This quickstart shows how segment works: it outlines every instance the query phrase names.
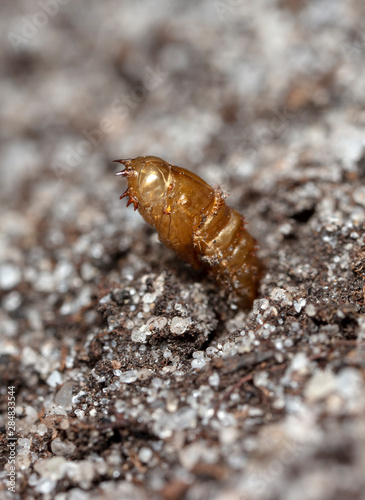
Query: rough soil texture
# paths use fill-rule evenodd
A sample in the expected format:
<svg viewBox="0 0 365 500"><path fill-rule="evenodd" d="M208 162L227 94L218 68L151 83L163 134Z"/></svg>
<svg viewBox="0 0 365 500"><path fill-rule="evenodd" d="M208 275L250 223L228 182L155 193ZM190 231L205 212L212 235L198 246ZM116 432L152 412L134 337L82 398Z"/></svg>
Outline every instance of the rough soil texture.
<svg viewBox="0 0 365 500"><path fill-rule="evenodd" d="M225 0L183 2L162 0L55 2L47 4L48 13L36 2L8 2L2 9L0 140L1 148L0 276L1 498L76 500L96 499L153 500L358 500L365 499L365 48L365 4L361 1L336 2L289 0L244 2ZM250 232L259 240L265 271L252 311L240 311L224 290L180 261L158 242L156 232L118 198L127 185L116 176L112 159L152 154L189 169L230 194L229 203L247 217ZM9 492L8 390L16 387L16 494Z"/></svg>

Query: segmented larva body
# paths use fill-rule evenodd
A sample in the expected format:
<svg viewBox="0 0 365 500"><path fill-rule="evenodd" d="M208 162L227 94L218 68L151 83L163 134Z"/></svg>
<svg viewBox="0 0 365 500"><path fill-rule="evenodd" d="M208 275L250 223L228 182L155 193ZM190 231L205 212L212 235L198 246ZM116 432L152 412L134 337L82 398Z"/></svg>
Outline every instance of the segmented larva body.
<svg viewBox="0 0 365 500"><path fill-rule="evenodd" d="M225 197L220 189L214 189L195 174L183 168L172 165L157 157L148 156L116 161L125 165L125 170L116 173L127 177L128 188L121 197L129 196L128 205L134 203L134 209L138 209L143 218L157 230L160 240L182 259L198 269L203 268L214 275L218 282L227 286L239 299L240 306L245 308L250 307L257 294L257 289L261 271L261 265L257 255L257 242L245 229L245 220L240 214L225 203Z"/></svg>

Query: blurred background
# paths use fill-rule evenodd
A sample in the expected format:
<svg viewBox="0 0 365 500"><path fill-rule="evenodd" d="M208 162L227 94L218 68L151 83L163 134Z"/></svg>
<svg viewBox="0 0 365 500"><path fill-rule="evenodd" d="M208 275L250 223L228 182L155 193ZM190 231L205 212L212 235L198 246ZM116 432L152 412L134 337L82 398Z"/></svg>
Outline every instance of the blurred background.
<svg viewBox="0 0 365 500"><path fill-rule="evenodd" d="M37 204L35 193L46 184L48 193L53 192L51 209L56 210L67 185L67 196L85 196L87 190L110 190L115 184L111 159L151 154L159 155L173 163L193 168L205 176L209 182L223 183L233 191L232 176L244 181L262 167L271 171L279 161L282 169L291 169L306 146L308 155L322 155L330 149L332 159L341 160L349 169L362 150L362 131L357 126L363 122L365 34L360 24L365 8L363 2L354 0L346 2L288 0L245 2L241 0L211 0L192 2L138 0L134 1L74 2L66 0L8 2L2 7L1 26L3 41L1 48L1 150L2 200L10 207L22 207L23 217L32 204Z"/></svg>

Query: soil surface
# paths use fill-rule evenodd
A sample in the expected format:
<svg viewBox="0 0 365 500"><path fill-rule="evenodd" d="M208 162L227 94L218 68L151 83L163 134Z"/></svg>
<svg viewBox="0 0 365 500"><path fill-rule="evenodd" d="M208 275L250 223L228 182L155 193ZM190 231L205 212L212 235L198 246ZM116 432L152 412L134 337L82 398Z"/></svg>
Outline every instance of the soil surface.
<svg viewBox="0 0 365 500"><path fill-rule="evenodd" d="M1 149L0 274L0 450L0 497L5 499L110 500L360 500L365 498L365 102L365 3L360 0L341 2L289 0L244 2L227 0L177 1L50 1L46 2L8 2L2 9L0 140ZM192 270L159 242L156 231L118 197L126 189L126 180L113 176L118 169L112 160L152 154L189 169L229 194L228 203L247 218L249 232L258 239L264 270L257 299L249 312L238 309L233 298L204 274ZM15 433L12 426L15 394Z"/></svg>

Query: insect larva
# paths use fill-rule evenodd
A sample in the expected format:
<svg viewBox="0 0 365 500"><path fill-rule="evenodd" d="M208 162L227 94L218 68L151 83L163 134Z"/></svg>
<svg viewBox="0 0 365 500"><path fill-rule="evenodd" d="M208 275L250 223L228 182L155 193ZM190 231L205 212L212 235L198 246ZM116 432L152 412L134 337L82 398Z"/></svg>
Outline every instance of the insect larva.
<svg viewBox="0 0 365 500"><path fill-rule="evenodd" d="M257 289L261 271L261 265L257 255L257 242L245 229L245 218L225 203L225 197L220 189L214 189L195 174L183 168L172 165L157 157L147 156L133 159L115 160L125 166L125 170L116 173L127 177L128 187L120 198L129 197L127 207L133 202L134 210L138 209L143 218L157 230L160 240L169 248L175 251L180 258L189 263L195 268L204 268L216 277L218 282L226 285L239 299L240 307L250 307L257 294Z"/></svg>

